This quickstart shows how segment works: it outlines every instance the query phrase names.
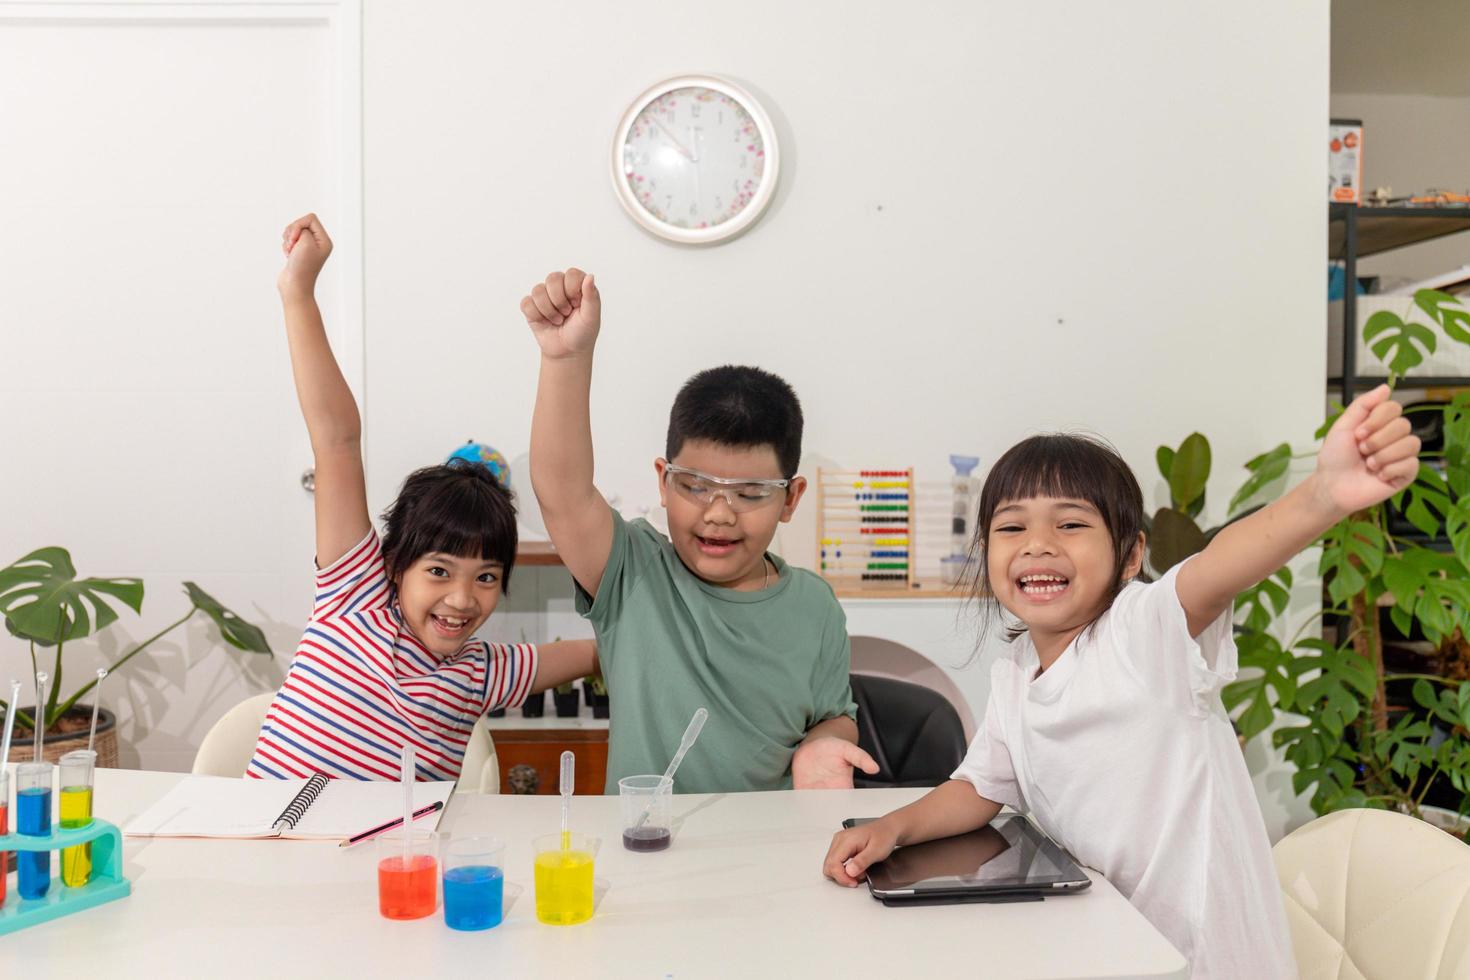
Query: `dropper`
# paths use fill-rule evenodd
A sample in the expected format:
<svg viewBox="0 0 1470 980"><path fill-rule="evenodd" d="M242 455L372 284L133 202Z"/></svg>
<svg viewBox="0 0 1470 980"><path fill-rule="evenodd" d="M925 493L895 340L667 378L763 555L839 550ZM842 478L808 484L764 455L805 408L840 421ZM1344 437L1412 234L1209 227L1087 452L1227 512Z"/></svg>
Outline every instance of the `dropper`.
<svg viewBox="0 0 1470 980"><path fill-rule="evenodd" d="M694 714L682 737L679 748L663 774L659 787L660 789L664 782L672 782L673 777L682 760L697 738L708 717L708 710L701 706ZM634 829L640 829L650 816L655 800L651 799L634 825Z"/></svg>
<svg viewBox="0 0 1470 980"><path fill-rule="evenodd" d="M36 672L36 707L33 712L34 750L34 761L38 763L43 761L43 749L45 722L45 695L48 678L46 672Z"/></svg>
<svg viewBox="0 0 1470 980"><path fill-rule="evenodd" d="M3 735L0 739L0 772L4 772L8 762L8 757L14 728L15 716L18 710L18 700L22 684L19 680L12 679L10 687L10 694Z"/></svg>
<svg viewBox="0 0 1470 980"><path fill-rule="evenodd" d="M574 788L574 772L575 758L573 752L568 750L563 752L560 757L561 829L560 841L562 851L570 851L569 807Z"/></svg>
<svg viewBox="0 0 1470 980"><path fill-rule="evenodd" d="M411 837L413 830L413 788L415 769L415 752L412 746L404 744L401 756L401 777L404 789L404 816L402 828L403 838L403 848L402 869L406 872L410 867Z"/></svg>
<svg viewBox="0 0 1470 980"><path fill-rule="evenodd" d="M108 674L107 668L100 668L96 671L97 682L87 748L89 752L93 752L102 688L102 682Z"/></svg>

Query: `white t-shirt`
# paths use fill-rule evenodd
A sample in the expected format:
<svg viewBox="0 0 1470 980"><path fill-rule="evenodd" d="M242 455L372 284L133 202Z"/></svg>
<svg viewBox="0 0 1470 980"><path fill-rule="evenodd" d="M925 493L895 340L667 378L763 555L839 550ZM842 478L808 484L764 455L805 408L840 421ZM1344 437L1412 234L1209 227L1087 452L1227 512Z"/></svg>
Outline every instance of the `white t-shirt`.
<svg viewBox="0 0 1470 980"><path fill-rule="evenodd" d="M1082 863L1101 872L1190 962L1195 980L1266 980L1296 977L1292 947L1264 823L1241 752L1218 692L1238 671L1228 611L1192 640L1175 586L1179 564L1155 584L1129 583L1092 630L1082 633L1040 677L1038 654L1024 633L992 668L992 686L985 721L953 778L970 781L982 797L1024 811Z"/></svg>

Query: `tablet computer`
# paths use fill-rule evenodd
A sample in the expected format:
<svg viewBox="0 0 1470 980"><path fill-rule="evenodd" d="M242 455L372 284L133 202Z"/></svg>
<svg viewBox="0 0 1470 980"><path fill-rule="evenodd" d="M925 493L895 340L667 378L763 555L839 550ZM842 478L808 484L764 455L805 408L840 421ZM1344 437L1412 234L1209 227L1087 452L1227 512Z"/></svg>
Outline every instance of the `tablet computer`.
<svg viewBox="0 0 1470 980"><path fill-rule="evenodd" d="M897 848L887 859L868 868L868 886L873 897L889 904L928 904L966 902L1033 900L1056 894L1081 891L1092 884L1087 875L1062 848L1055 844L1022 814L1000 815L987 826L969 833ZM854 818L843 822L847 828L868 821Z"/></svg>

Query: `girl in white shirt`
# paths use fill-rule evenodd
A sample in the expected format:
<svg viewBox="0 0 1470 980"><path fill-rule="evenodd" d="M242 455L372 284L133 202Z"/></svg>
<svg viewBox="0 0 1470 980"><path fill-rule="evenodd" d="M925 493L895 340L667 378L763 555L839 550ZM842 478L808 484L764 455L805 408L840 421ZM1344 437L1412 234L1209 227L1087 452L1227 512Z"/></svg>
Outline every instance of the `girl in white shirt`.
<svg viewBox="0 0 1470 980"><path fill-rule="evenodd" d="M1385 385L1356 399L1332 427L1321 448L1314 474L1279 500L1222 530L1202 552L1147 585L1142 579L1144 508L1138 482L1115 451L1095 441L1070 435L1035 436L1008 450L986 478L977 523L977 595L998 603L1019 621L1013 648L993 665L991 695L981 730L949 782L877 821L835 834L823 872L839 884L855 886L897 846L963 833L985 826L1005 804L1028 814L1082 863L1101 871L1190 961L1193 977L1261 980L1296 976L1290 941L1259 805L1219 693L1237 672L1230 619L1235 595L1269 575L1340 519L1395 494L1417 476L1419 443Z"/></svg>

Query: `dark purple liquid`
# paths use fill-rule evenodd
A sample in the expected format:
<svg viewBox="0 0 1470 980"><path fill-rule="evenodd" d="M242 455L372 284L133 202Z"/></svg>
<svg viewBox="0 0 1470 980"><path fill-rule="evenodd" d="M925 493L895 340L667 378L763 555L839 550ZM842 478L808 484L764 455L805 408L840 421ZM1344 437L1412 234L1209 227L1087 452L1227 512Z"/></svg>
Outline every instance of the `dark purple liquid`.
<svg viewBox="0 0 1470 980"><path fill-rule="evenodd" d="M644 827L642 828L625 829L623 836L623 842L626 849L633 851L648 852L666 849L671 844L671 834L669 828Z"/></svg>

